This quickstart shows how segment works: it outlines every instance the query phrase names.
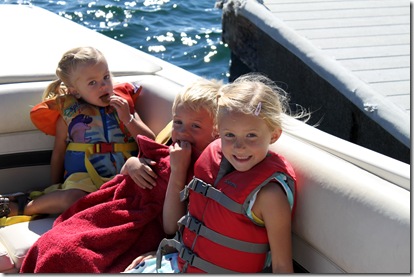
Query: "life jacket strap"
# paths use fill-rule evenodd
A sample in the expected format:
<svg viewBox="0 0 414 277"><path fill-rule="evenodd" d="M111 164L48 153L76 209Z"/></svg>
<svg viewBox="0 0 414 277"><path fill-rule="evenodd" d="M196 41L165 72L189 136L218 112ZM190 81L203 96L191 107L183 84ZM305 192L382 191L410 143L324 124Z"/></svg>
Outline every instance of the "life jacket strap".
<svg viewBox="0 0 414 277"><path fill-rule="evenodd" d="M267 253L270 249L269 243L255 243L243 241L226 236L219 233L207 227L201 222L196 219L189 214L187 214L181 218L177 223L183 225L193 232L208 239L213 242L235 250L251 253L261 254L262 253Z"/></svg>
<svg viewBox="0 0 414 277"><path fill-rule="evenodd" d="M66 151L77 151L85 153L84 158L85 167L95 186L99 189L101 185L111 179L100 176L92 164L89 159L92 154L103 153L109 153L122 152L126 160L131 156L130 151L138 150L138 146L135 142L125 143L100 143L94 144L82 143L78 143L70 142L67 147Z"/></svg>
<svg viewBox="0 0 414 277"><path fill-rule="evenodd" d="M211 185L197 178L193 178L185 187L180 193L180 198L182 202L188 197L190 189L207 197L219 203L226 208L233 212L240 214L244 214L244 210L243 205L239 204Z"/></svg>
<svg viewBox="0 0 414 277"><path fill-rule="evenodd" d="M93 154L103 153L128 152L134 151L138 149L137 145L135 142L123 143L97 143L93 144L85 143L80 143L70 142L67 147L67 150L72 151L89 152Z"/></svg>
<svg viewBox="0 0 414 277"><path fill-rule="evenodd" d="M175 248L178 252L178 256L189 264L204 271L208 273L212 273L219 274L217 273L225 274L223 273L234 274L239 272L229 270L213 264L199 257L193 252L190 249L186 248L182 242L180 233L178 231L173 239L163 239L159 245L156 255L156 269L158 270L161 266L162 256L166 254L171 253L171 248ZM167 248L170 251L166 251Z"/></svg>

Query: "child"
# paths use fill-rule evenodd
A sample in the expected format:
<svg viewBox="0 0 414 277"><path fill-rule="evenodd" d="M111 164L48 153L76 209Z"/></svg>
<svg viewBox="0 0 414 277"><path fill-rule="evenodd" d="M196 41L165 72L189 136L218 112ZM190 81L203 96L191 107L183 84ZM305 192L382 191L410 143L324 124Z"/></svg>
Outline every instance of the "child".
<svg viewBox="0 0 414 277"><path fill-rule="evenodd" d="M43 102L32 109L31 116L33 123L40 129L50 135L56 135L51 160L51 174L52 184L58 184L48 188L49 192L28 202L27 194L19 193L9 196L3 196L0 200L3 212L0 216L47 214L61 213L83 196L98 189L104 182L118 173L127 158L137 151L137 146L134 138L139 134L154 138L154 133L142 121L134 108L134 103L140 92L140 87L133 84L120 84L114 89L111 76L106 59L100 51L91 47L79 47L70 50L63 54L56 70L57 80L51 83L46 89L43 95Z"/></svg>
<svg viewBox="0 0 414 277"><path fill-rule="evenodd" d="M261 272L271 263L273 273L293 273L291 242L291 217L293 212L295 193L295 173L289 163L281 156L268 150L269 145L277 141L282 133L282 114L287 111L287 97L281 89L272 86L271 81L264 76L251 74L239 77L234 83L224 85L219 92L217 120L220 139L213 142L203 152L195 164L193 180L185 187L185 173L188 165L189 155L188 144L173 145L170 151L171 161L171 173L164 204L163 215L164 230L168 235L178 231L175 239L163 239L157 253L157 263L158 272L203 272L214 273ZM141 255L127 268L128 272L147 272L155 267L154 260ZM171 247L177 249L179 253L167 254L161 259L161 255L171 252ZM188 207L182 201L188 197ZM132 270L129 270L140 261L141 263Z"/></svg>
<svg viewBox="0 0 414 277"><path fill-rule="evenodd" d="M217 93L222 83L215 80L200 79L186 86L182 92L176 95L172 108L173 121L157 136L157 141L164 142L168 144L175 143L179 144L184 141L191 145L193 157L198 157L201 153L212 140L217 137L214 120L216 112L216 103ZM156 163L146 158L142 158L130 157L121 169L121 174L129 175L135 182L139 186L144 189L152 189L156 184L156 176L151 168ZM172 137L169 141L163 137ZM166 131L166 135L162 136Z"/></svg>
<svg viewBox="0 0 414 277"><path fill-rule="evenodd" d="M120 272L137 256L156 248L165 235L162 225L162 215L163 203L170 173L170 159L168 146L161 144L142 136L138 136L137 141L140 148L139 158L130 157L124 165L123 174L119 174L105 184L98 190L85 196L58 217L55 221L52 229L40 237L28 252L22 264L21 273L33 272L38 273L52 272L83 273L107 273ZM173 116L172 127L167 124L168 132L167 138L171 132L171 140L178 145L184 141L191 145L192 161L196 160L199 154L210 142L214 140L217 134L214 128L214 120L216 112L217 94L222 82L211 80L200 79L189 85L175 97L172 110ZM142 189L139 181L132 180L131 176L135 176L135 166L147 172L152 172L156 177L150 189ZM190 181L194 175L190 165L186 180ZM151 161L149 166L141 163L141 159ZM68 247L72 250L67 251Z"/></svg>

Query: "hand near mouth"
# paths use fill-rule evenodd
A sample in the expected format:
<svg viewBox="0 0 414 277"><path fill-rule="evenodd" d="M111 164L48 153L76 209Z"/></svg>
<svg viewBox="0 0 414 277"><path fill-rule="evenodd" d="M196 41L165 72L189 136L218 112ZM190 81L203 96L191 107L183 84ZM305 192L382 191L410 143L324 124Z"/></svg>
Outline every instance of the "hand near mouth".
<svg viewBox="0 0 414 277"><path fill-rule="evenodd" d="M192 148L190 143L186 141L182 141L178 140L169 146L171 171L179 172L186 175L188 169L191 161L191 156Z"/></svg>
<svg viewBox="0 0 414 277"><path fill-rule="evenodd" d="M129 105L127 101L123 98L116 95L112 95L109 97L109 105L115 108L118 114L119 118L124 124L130 122L131 117Z"/></svg>

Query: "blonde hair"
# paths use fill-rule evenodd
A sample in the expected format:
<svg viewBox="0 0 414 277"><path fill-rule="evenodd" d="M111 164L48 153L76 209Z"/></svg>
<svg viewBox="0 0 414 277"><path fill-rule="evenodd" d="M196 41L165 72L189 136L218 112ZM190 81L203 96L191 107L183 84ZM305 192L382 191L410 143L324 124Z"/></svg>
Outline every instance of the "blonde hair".
<svg viewBox="0 0 414 277"><path fill-rule="evenodd" d="M172 108L172 112L174 113L178 105L181 104L190 109L197 112L201 109L206 109L212 118L215 118L217 111L217 97L219 89L223 85L222 81L214 79L209 80L201 78L185 86L181 92L177 94L174 100Z"/></svg>
<svg viewBox="0 0 414 277"><path fill-rule="evenodd" d="M106 61L106 60L102 53L96 48L87 46L88 47L79 47L73 48L64 53L62 57L57 66L56 73L58 79L51 82L45 90L42 97L42 100L53 99L60 95L67 94L68 92L68 87L72 86L72 75L79 65L91 64L95 64L102 61Z"/></svg>
<svg viewBox="0 0 414 277"><path fill-rule="evenodd" d="M291 113L288 103L289 99L288 95L284 90L279 87L269 78L259 73L249 73L239 77L232 83L226 84L220 89L218 97L218 115L223 111L240 112L246 114L258 116L263 119L271 130L282 129L282 114Z"/></svg>

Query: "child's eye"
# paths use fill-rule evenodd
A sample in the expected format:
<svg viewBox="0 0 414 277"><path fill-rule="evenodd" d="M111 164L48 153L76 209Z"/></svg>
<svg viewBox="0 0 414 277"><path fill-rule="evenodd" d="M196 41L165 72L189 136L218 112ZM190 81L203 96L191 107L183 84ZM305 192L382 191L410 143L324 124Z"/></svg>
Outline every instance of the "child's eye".
<svg viewBox="0 0 414 277"><path fill-rule="evenodd" d="M182 124L182 121L180 120L173 120L173 124Z"/></svg>
<svg viewBox="0 0 414 277"><path fill-rule="evenodd" d="M229 138L233 138L235 135L232 133L225 133L224 136Z"/></svg>
<svg viewBox="0 0 414 277"><path fill-rule="evenodd" d="M108 80L112 77L109 75L105 75L104 78L104 80Z"/></svg>
<svg viewBox="0 0 414 277"><path fill-rule="evenodd" d="M92 86L96 84L98 82L94 81L91 81L87 84L91 86Z"/></svg>
<svg viewBox="0 0 414 277"><path fill-rule="evenodd" d="M250 133L248 134L247 135L248 138L253 138L257 137L257 135L253 133Z"/></svg>
<svg viewBox="0 0 414 277"><path fill-rule="evenodd" d="M199 128L201 127L197 124L192 124L192 128Z"/></svg>

